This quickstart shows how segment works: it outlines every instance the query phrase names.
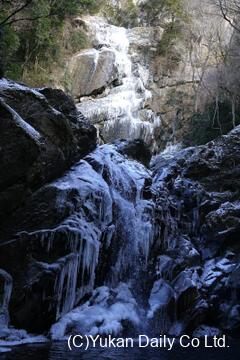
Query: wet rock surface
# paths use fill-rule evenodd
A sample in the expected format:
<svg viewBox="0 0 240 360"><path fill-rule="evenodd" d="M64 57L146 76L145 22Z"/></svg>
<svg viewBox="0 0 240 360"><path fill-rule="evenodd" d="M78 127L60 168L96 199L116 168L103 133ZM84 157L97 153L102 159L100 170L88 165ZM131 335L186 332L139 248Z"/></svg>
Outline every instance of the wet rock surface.
<svg viewBox="0 0 240 360"><path fill-rule="evenodd" d="M82 20L91 40L91 44L92 48L81 52L71 59L66 67L66 71L69 75L69 90L76 99L78 110L89 118L90 122L98 128L99 137L103 143L113 142L119 139L136 140L140 139L149 145L153 152L157 150L158 146L156 141L161 123L161 119L149 106L151 94L147 87L147 81L149 77L148 69L144 65L135 55L136 50L132 43L135 38L136 44L136 48L148 49L151 40L149 38L150 34L161 33L160 29L157 30L144 28L141 33L138 28L134 31L123 27L115 26L108 22L104 17L98 16L84 16ZM142 41L139 39L142 35Z"/></svg>
<svg viewBox="0 0 240 360"><path fill-rule="evenodd" d="M1 119L0 128L0 153L1 163L0 186L0 218L8 217L9 212L13 211L33 192L49 181L60 176L73 163L96 147L96 133L94 127L86 122L77 122L76 109L71 99L59 90L44 89L39 91L2 79L0 83L0 115Z"/></svg>
<svg viewBox="0 0 240 360"><path fill-rule="evenodd" d="M99 50L93 49L84 51L71 59L68 65L67 70L67 74L71 79L71 93L74 97L79 99L80 97L85 96L96 93L110 85L113 81L117 79L118 75L118 70L116 64L116 55L114 51L105 47Z"/></svg>
<svg viewBox="0 0 240 360"><path fill-rule="evenodd" d="M23 328L33 332L42 332L48 330L55 321L71 310L93 290L95 283L105 281L118 285L119 280L126 280L130 271L138 262L138 253L146 257L152 232L151 208L152 204L148 201L140 198L140 194L150 176L144 166L118 153L115 146L108 145L101 147L74 166L64 177L43 187L37 191L29 198L24 207L15 212L14 216L6 223L2 238L0 262L14 277L14 286L9 309L12 321L15 326ZM137 232L138 224L143 227L141 238ZM145 225L140 222L142 218L148 221ZM137 200L137 213L134 205ZM15 263L18 257L20 262Z"/></svg>
<svg viewBox="0 0 240 360"><path fill-rule="evenodd" d="M165 240L158 244L159 248L163 251L165 258L161 255L157 262L158 276L165 279L175 292L176 330L179 323L184 324L181 330L192 331L202 323L213 328L218 327L231 334L236 334L239 328L239 321L235 320L233 327L232 313L236 314L238 320L238 312L239 292L237 283L239 263L239 195L238 184L239 180L240 140L240 128L238 127L229 134L204 146L183 150L175 154L173 158L169 159L159 156L153 164L154 174L153 186L156 205L157 222L159 226L159 232ZM166 256L171 258L166 262ZM166 203L162 202L165 197Z"/></svg>
<svg viewBox="0 0 240 360"><path fill-rule="evenodd" d="M136 160L144 165L148 167L150 163L151 157L151 152L149 148L142 140L126 141L123 140L116 143L118 151L122 154L124 154L128 157Z"/></svg>
<svg viewBox="0 0 240 360"><path fill-rule="evenodd" d="M239 208L240 127L235 128L232 132L204 146L182 150L169 154L165 152L152 159L149 170L146 166L149 162L149 152L141 141L123 141L101 146L73 165L64 175L56 176L51 173L33 187L26 173L33 174L33 166L42 154L42 141L47 149L49 144L64 156L63 167L71 166L75 158L92 149L95 132L88 124L81 133L82 123L76 122L74 104L63 93L46 89L27 94L28 109L36 105L28 96L45 105L50 113L55 114L64 128L64 137L54 138L56 118L45 118L42 113L38 125L36 113L25 116L15 89L16 107L11 96L12 86L5 84L2 91L1 114L6 120L1 135L7 157L12 161L1 174L3 194L14 200L18 198L12 188L20 186L18 192L22 197L2 224L0 235L0 267L13 278L13 290L9 305L9 312L12 324L16 327L37 333L48 331L55 322L50 332L53 338L61 337L73 329L82 329L80 321L89 332L96 328L103 333L133 333L142 330L155 334L161 331L174 335L185 333L217 333L218 329L232 335L238 335L240 330L239 285L240 274L239 259ZM88 145L82 149L81 134L89 134ZM6 289L0 284L1 298L6 299ZM21 99L27 90L20 88ZM45 168L40 161L40 168L44 175ZM17 150L11 141L22 146ZM119 309L125 312L118 318ZM1 204L1 211L5 215L5 208ZM26 197L21 186L28 191ZM26 161L20 156L26 154ZM62 100L57 104L58 97Z"/></svg>

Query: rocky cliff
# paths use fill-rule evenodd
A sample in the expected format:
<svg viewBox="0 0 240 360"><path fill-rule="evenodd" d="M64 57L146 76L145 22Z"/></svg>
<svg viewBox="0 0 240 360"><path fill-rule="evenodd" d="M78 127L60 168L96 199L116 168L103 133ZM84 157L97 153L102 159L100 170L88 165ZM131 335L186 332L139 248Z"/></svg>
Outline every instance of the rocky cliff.
<svg viewBox="0 0 240 360"><path fill-rule="evenodd" d="M85 122L76 120L76 110L71 100L61 92L49 89L35 90L4 80L1 84L1 125L2 173L1 204L0 259L1 268L0 275L0 321L5 324L1 335L5 340L25 336L8 329L9 315L13 326L35 333L49 333L52 338L59 339L69 332L100 334L137 334L140 330L155 334L160 331L174 335L185 333L196 334L225 332L232 335L239 334L240 315L239 302L239 202L240 128L206 145L176 152L173 147L153 158L149 166L150 150L140 141L119 141L94 148L96 144L96 134L94 128Z"/></svg>
<svg viewBox="0 0 240 360"><path fill-rule="evenodd" d="M96 147L96 136L94 127L86 122L77 121L77 114L73 101L60 90L47 89L33 90L24 86L2 79L0 83L0 92L1 130L0 134L1 154L0 197L1 216L5 220L9 213L15 210L28 196L46 183L59 176L73 163Z"/></svg>
<svg viewBox="0 0 240 360"><path fill-rule="evenodd" d="M214 106L218 92L216 79L223 62L223 54L230 45L232 34L232 28L218 15L217 10L206 1L198 2L193 0L183 2L182 13L173 20L166 14L157 13L155 6L147 8L144 1L135 2L134 9L134 22L130 21L132 12L127 12L130 1L109 1L113 14L103 10L98 15L81 17L74 20L75 31L84 31L88 39L88 48L69 57L62 75L56 79L57 86L61 86L75 98L78 108L98 129L100 140L105 143L119 138L132 139L141 138L151 146L153 153L161 150L169 143L176 143L185 141L194 115L201 116L208 106ZM125 13L125 19L121 19L117 22L113 15L116 11ZM218 123L212 127L219 127Z"/></svg>

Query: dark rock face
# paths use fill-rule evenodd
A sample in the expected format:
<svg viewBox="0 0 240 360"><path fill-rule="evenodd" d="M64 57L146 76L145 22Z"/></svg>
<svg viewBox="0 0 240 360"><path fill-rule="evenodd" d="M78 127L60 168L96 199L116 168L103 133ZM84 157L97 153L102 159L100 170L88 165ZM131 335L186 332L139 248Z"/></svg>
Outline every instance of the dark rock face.
<svg viewBox="0 0 240 360"><path fill-rule="evenodd" d="M119 153L124 154L130 158L134 159L148 167L151 159L151 153L150 148L142 141L144 140L139 140L125 141L123 140L116 143Z"/></svg>
<svg viewBox="0 0 240 360"><path fill-rule="evenodd" d="M3 65L1 59L0 61L0 79L3 78L4 74Z"/></svg>
<svg viewBox="0 0 240 360"><path fill-rule="evenodd" d="M48 89L34 90L4 79L0 83L0 158L1 162L0 181L0 213L1 229L0 246L19 229L26 230L35 229L41 221L40 228L52 227L57 216L55 205L56 193L50 190L42 193L41 189L47 183L60 176L75 162L95 148L96 144L96 132L94 127L84 120L78 122L76 109L73 101L60 90ZM34 330L42 331L51 325L55 318L45 304L49 304L49 298L54 304L54 299L50 298L54 283L55 277L48 271L43 271L41 276L38 280L38 272L33 265L29 271L31 276L27 277L25 267L32 255L28 250L31 243L28 237L22 236L19 241L15 240L10 244L1 246L1 256L0 264L12 274L15 284L12 299L15 307L14 312L14 322L20 327L30 328ZM36 242L33 246L38 254L43 253L40 244ZM13 300L20 296L24 305L20 308ZM35 317L35 313L42 314L49 311L48 320L43 316ZM41 302L41 297L43 290L48 300ZM26 286L24 292L18 292L19 286ZM67 210L61 215L64 219L67 214ZM23 285L22 279L26 275L26 281ZM48 253L44 252L43 257L48 257ZM4 293L4 287L0 292ZM27 295L31 292L32 296Z"/></svg>
<svg viewBox="0 0 240 360"><path fill-rule="evenodd" d="M75 108L72 100L59 90L44 89L39 92L3 79L0 83L0 156L1 163L0 182L0 218L8 217L9 213L13 211L34 191L53 179L58 177L77 160L92 150L96 145L96 133L94 127L84 122L78 122Z"/></svg>
<svg viewBox="0 0 240 360"><path fill-rule="evenodd" d="M0 79L3 78L4 74L4 58L3 41L3 30L0 26Z"/></svg>
<svg viewBox="0 0 240 360"><path fill-rule="evenodd" d="M175 293L175 306L176 316L174 324L169 325L168 331L173 334L178 334L179 330L187 332L191 332L201 324L205 324L210 327L219 327L232 334L236 334L240 327L238 306L240 299L238 275L240 249L239 245L240 229L239 195L240 147L240 127L238 127L228 135L201 147L187 149L177 153L174 158L166 159L160 156L155 160L154 169L153 189L156 205L156 220L159 234L163 234L155 244L153 256L160 250L161 256L155 261L161 275L172 288ZM171 257L171 262L165 263L166 256ZM233 322L233 312L236 316Z"/></svg>
<svg viewBox="0 0 240 360"><path fill-rule="evenodd" d="M88 305L94 314L95 299L93 289L97 294L103 285L112 300L119 296L111 296L113 289L119 288L119 284L131 282L131 299L137 318L137 304L146 310L145 321L153 334L163 331L172 335L199 333L206 331L217 333L219 329L233 335L240 333L240 248L239 244L240 226L240 126L228 135L201 147L185 149L170 157L159 155L153 160L149 170L145 167L150 162L150 153L141 141L128 142L124 141L99 147L79 161L75 161L94 148L96 136L94 129L83 120L77 121L74 103L59 90L46 89L35 91L4 81L1 90L0 117L5 120L0 122L1 166L3 170L0 174L2 226L0 230L0 268L13 278L13 290L9 306L10 318L14 326L38 333L48 331L52 324L75 307L89 300ZM115 300L108 301L102 308L112 307ZM74 321L65 326L65 330L76 325ZM61 174L74 162L74 166L63 175ZM131 322L131 317L126 316L126 323ZM121 294L121 307L125 295ZM100 322L93 319L94 326Z"/></svg>
<svg viewBox="0 0 240 360"><path fill-rule="evenodd" d="M129 265L134 267L138 257L134 251L130 252L139 236L135 231L138 220L134 204L139 197L145 185L145 181L150 175L143 165L134 162L119 154L114 145L105 145L86 157L74 166L61 178L41 188L30 197L24 206L14 213L14 217L9 220L4 233L8 234L9 242L5 236L5 241L1 244L0 265L14 277L14 286L9 309L12 322L16 327L22 327L32 332L42 332L48 330L53 323L62 315L69 311L93 290L96 275L98 283L116 277L116 281L125 280L129 272ZM150 203L145 200L139 203L138 217L150 218ZM119 253L123 254L126 262L122 263ZM142 237L144 244L146 239Z"/></svg>

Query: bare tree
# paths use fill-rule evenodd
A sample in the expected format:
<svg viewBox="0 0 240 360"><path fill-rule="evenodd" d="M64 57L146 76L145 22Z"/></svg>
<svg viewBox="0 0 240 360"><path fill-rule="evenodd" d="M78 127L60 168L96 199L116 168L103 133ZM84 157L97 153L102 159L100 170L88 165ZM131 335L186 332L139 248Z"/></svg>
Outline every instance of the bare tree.
<svg viewBox="0 0 240 360"><path fill-rule="evenodd" d="M240 12L240 1L238 0L217 0L217 4L220 9L221 13L221 14L226 21L237 31L240 32L240 27L238 27L237 22L238 18L239 20Z"/></svg>

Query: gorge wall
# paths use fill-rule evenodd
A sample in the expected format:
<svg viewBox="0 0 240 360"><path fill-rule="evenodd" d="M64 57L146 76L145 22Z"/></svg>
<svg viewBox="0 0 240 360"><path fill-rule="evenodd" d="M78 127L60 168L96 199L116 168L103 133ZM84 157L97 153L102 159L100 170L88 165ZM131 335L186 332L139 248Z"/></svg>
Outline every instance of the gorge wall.
<svg viewBox="0 0 240 360"><path fill-rule="evenodd" d="M151 155L148 148L140 141L118 141L113 144L105 144L92 151L96 143L96 134L93 127L83 120L79 123L77 112L72 102L60 91L47 89L35 90L2 79L0 84L1 94L2 146L5 150L3 160L8 168L1 173L1 197L2 204L0 243L1 323L1 338L5 341L27 341L28 333L8 327L10 315L11 325L38 334L49 334L52 339L61 339L70 332L109 334L136 334L141 330L156 335L160 331L173 335L188 333L197 335L225 333L236 336L239 332L240 317L239 300L239 180L240 128L238 127L228 135L206 145L175 152L170 149L155 157L149 165ZM63 167L55 169L56 162L51 161L52 151L60 151ZM64 135L71 139L67 153L62 144L60 134L64 123ZM42 181L37 184L29 174L34 174L33 168L48 176L36 177ZM36 156L26 164L26 154L34 155L31 146L36 147ZM66 154L71 154L74 165L64 173L70 164ZM13 166L15 173L11 178L5 178ZM49 130L53 128L55 136L51 139ZM40 117L44 110L44 128ZM27 165L23 173L21 164Z"/></svg>
<svg viewBox="0 0 240 360"><path fill-rule="evenodd" d="M99 137L103 143L120 138L126 138L130 139L141 138L148 143L153 152L157 152L169 143L184 142L189 130L193 116L203 113L207 106L214 104L218 92L216 76L222 63L222 55L231 44L232 29L228 23L221 18L214 7L207 2L184 1L182 13L173 21L169 14L154 13L154 5L151 11L144 6L145 2L136 2L134 23L127 19L131 18L131 11L125 14L125 25L122 19L117 26L115 17L106 10L95 16L84 16L73 21L76 31L83 30L88 38L88 49L82 51L69 58L62 76L57 79L57 86L61 86L75 98L79 109L99 130ZM110 2L112 8L120 12L128 9L129 1ZM111 103L111 114L109 110L109 103Z"/></svg>
<svg viewBox="0 0 240 360"><path fill-rule="evenodd" d="M200 10L192 1L188 8L195 20L181 18L179 25L184 35L170 42L171 48L164 49L170 19L160 16L149 22L149 14L143 7L135 22L127 24L113 24L107 13L74 18L76 29L82 28L89 36L90 47L70 57L55 85L66 89L74 98L75 102L61 90L48 88L36 89L5 79L0 79L0 268L0 338L4 341L27 341L29 333L43 334L56 341L71 333L135 335L141 331L155 335L160 332L178 336L184 333L196 335L225 333L234 336L239 336L240 324L239 258L240 206L239 190L240 166L240 126L236 127L226 135L204 145L182 149L175 145L183 140L193 113L203 106L207 92L203 84L208 84L219 65L216 61L220 43L230 41L231 31L212 17L200 17ZM114 1L111 6L124 9L124 1ZM211 95L214 100L215 83L211 81ZM144 1L134 4L141 6Z"/></svg>

